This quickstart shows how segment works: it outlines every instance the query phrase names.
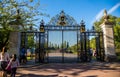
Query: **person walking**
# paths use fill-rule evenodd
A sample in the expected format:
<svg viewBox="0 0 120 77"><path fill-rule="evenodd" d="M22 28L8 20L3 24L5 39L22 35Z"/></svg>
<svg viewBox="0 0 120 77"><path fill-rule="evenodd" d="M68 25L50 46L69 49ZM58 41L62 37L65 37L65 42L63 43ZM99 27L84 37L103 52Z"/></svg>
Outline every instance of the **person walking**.
<svg viewBox="0 0 120 77"><path fill-rule="evenodd" d="M10 60L9 53L8 55L7 50L5 46L4 48L3 46L2 51L0 54L0 60L1 64L2 74L3 77L7 77L7 72L5 68L7 67L8 61Z"/></svg>
<svg viewBox="0 0 120 77"><path fill-rule="evenodd" d="M21 63L26 64L27 60L26 56L27 54L27 53L24 46L23 46L21 50L20 51L20 63L23 64Z"/></svg>
<svg viewBox="0 0 120 77"><path fill-rule="evenodd" d="M20 64L19 65L19 60L17 58L16 54L13 54L12 57L9 62L6 68L6 70L10 68L11 68L11 72L10 77L15 77L17 68Z"/></svg>

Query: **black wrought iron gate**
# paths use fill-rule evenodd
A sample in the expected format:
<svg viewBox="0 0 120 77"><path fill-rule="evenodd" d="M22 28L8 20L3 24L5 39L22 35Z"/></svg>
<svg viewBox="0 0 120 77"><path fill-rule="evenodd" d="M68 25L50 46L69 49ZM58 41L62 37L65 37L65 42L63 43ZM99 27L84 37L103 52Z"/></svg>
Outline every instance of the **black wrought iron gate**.
<svg viewBox="0 0 120 77"><path fill-rule="evenodd" d="M47 37L46 41L47 39L46 43L47 41L46 45L47 43L46 48L47 46L46 51L46 60L47 62L51 62L49 58L49 52L47 52L47 48L50 48L48 47L49 39L49 32L52 31L58 31L62 33L62 38L61 36L62 40L62 43L63 44L64 38L63 34L64 34L65 31L72 31L76 32L77 36L76 34L77 40L77 52L76 50L77 54L76 57L78 58L74 59L75 61L73 62L79 62L80 60L79 53L80 55L79 48L80 48L78 44L79 44L80 37L79 39L80 33L80 26L58 26L50 25L46 25L44 26L45 32L45 33L47 36L45 37ZM65 51L63 45L62 44L62 48L61 50L62 54L61 53L62 57L61 61L58 61L63 63L66 62L65 59ZM67 60L67 62L68 62L68 61Z"/></svg>
<svg viewBox="0 0 120 77"><path fill-rule="evenodd" d="M26 52L28 48L29 49L30 49L34 48L34 52L35 62L39 62L43 63L45 58L46 53L45 52L45 33L43 32L32 31L28 31L26 32L21 32L21 49L24 45ZM31 44L33 44L29 46L29 38L30 40L32 36L32 41ZM26 55L29 56L31 55Z"/></svg>
<svg viewBox="0 0 120 77"><path fill-rule="evenodd" d="M40 32L36 31L31 31L21 32L21 47L24 46L27 52L28 46L28 37L31 36L34 38L34 42L36 43L32 43L35 45L33 46L35 49L35 62L39 62L42 63L46 62L50 62L49 56L49 52L46 50L49 50L48 44L49 42L49 32L52 31L58 31L62 32L62 43L63 45L63 41L64 35L63 37L64 31L75 31L77 35L76 34L77 40L77 53L76 57L77 57L75 61L73 62L77 62L80 61L80 53L78 48L81 48L78 46L80 38L79 36L80 34L80 26L53 26L47 25L49 26L45 25L47 26L41 26L40 28ZM65 54L64 56L65 52L63 46L61 51L62 53L62 61L60 62L64 63L65 61Z"/></svg>
<svg viewBox="0 0 120 77"><path fill-rule="evenodd" d="M97 55L95 56L98 61L104 61L104 47L103 40L104 42L103 37L103 33L101 32L87 31L84 32L82 32L80 36L81 36L81 40L80 38L81 44L81 53L80 51L81 54L80 55L81 61L91 61L91 59L92 55L90 58L90 48L91 50L90 41L90 36L96 36L94 37L95 39L95 45L96 43L95 47L96 45L95 52L93 53L91 54L94 55L94 53Z"/></svg>
<svg viewBox="0 0 120 77"><path fill-rule="evenodd" d="M82 22L81 25L67 26L60 26L48 25L44 25L44 23L41 23L40 26L40 31L33 31L21 32L21 47L24 46L25 46L26 51L28 47L27 48L28 44L28 36L32 36L34 40L33 41L34 46L35 50L35 62L43 63L46 62L48 63L50 59L49 58L49 51L48 53L49 47L48 48L49 38L49 31L61 31L62 33L62 43L63 45L63 40L64 36L63 35L64 31L76 31L77 35L76 34L77 40L77 55L76 62L86 61L90 61L89 52L88 52L90 49L90 36L95 36L96 42L96 53L97 57L96 55L97 60L99 60L103 61L104 59L104 49L103 40L104 42L103 38L103 34L102 32L90 31L85 31L85 26ZM64 57L65 52L63 46L62 48L62 63L66 62L65 61L65 55Z"/></svg>

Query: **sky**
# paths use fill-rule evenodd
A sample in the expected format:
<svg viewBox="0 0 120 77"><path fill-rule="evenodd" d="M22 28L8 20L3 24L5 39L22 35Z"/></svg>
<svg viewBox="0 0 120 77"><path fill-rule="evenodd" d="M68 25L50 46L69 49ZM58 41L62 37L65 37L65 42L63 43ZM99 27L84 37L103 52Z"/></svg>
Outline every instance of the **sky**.
<svg viewBox="0 0 120 77"><path fill-rule="evenodd" d="M120 17L120 0L40 0L40 5L41 5L40 7L42 12L43 12L50 15L50 17L41 16L41 20L42 19L44 20L46 24L50 21L51 18L57 14L58 14L62 11L60 10L64 10L65 13L71 16L76 20L79 25L81 23L79 22L83 19L85 23L87 29L91 29L92 25L93 27L93 22L97 21L103 16L103 12L105 8L106 9L109 15L110 14L114 16ZM52 33L56 33L54 32L49 33L53 35L53 36L50 36L49 41L50 39L53 43L54 42L56 41L56 43L58 43L57 41L62 41L61 40L61 32L60 34L58 33L54 34ZM71 34L67 32L63 34L65 35L63 36L68 36ZM71 41L72 44L72 39L74 42L73 38L75 39L77 39L73 37L75 36L72 37L71 35L71 39L68 40ZM57 38L53 41L51 40L54 39L53 37L54 35L54 37L57 36ZM75 31L73 34L74 35L76 35ZM64 39L65 41L65 38Z"/></svg>

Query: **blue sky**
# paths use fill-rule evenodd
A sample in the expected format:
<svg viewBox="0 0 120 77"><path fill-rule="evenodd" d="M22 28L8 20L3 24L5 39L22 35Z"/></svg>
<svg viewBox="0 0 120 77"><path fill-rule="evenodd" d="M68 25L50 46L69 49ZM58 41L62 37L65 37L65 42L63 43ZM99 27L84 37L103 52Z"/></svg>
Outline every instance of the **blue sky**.
<svg viewBox="0 0 120 77"><path fill-rule="evenodd" d="M108 11L114 6L118 4L119 2L119 7L111 13L111 14L115 16L119 16L120 18L120 0L40 0L41 2L40 1L41 5L41 8L44 10L42 11L50 15L50 18L47 17L43 17L45 16L41 17L45 20L46 24L50 19L52 17L59 13L60 13L61 9L62 10L66 11L64 12L72 16L77 22L77 23L81 23L80 22L82 18L86 23L86 25L88 28L92 26L91 22L96 18L96 16L101 10L106 9Z"/></svg>
<svg viewBox="0 0 120 77"><path fill-rule="evenodd" d="M83 18L84 22L85 20L86 28L89 29L91 28L93 24L92 23L97 20L99 20L99 19L103 14L103 10L105 9L107 10L109 14L120 17L120 0L40 0L40 6L41 4L40 8L42 9L41 11L50 15L50 17L47 17L41 16L41 20L42 19L46 22L44 23L48 23L52 17L56 15L57 14L59 14L61 10L64 10L65 12L66 13L74 18L77 21L78 25ZM56 37L56 41L59 41L60 40L58 36L58 40ZM50 38L48 39L52 41L52 38ZM58 35L58 33L54 34L57 35ZM66 33L66 34L70 35L67 33ZM55 40L54 41L55 43Z"/></svg>

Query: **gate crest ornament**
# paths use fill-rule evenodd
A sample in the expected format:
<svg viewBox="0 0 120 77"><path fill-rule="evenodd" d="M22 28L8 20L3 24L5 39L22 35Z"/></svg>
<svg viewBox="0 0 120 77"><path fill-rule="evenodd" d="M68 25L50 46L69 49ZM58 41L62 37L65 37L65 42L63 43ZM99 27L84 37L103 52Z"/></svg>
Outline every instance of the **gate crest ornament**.
<svg viewBox="0 0 120 77"><path fill-rule="evenodd" d="M67 14L63 11L60 12L60 13L51 18L50 22L48 22L49 25L53 25L62 26L70 26L77 25L77 23L74 18Z"/></svg>
<svg viewBox="0 0 120 77"><path fill-rule="evenodd" d="M64 11L61 11L61 13L59 17L59 21L57 22L59 26L60 25L65 26L67 24L65 20L66 20L66 17Z"/></svg>

